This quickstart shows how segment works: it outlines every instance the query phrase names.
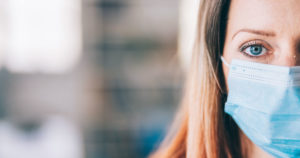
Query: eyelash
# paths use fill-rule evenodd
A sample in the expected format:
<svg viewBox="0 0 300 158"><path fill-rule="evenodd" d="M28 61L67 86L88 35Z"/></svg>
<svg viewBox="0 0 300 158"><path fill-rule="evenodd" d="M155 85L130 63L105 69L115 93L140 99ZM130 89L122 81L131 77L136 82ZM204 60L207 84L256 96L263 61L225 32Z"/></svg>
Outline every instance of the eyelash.
<svg viewBox="0 0 300 158"><path fill-rule="evenodd" d="M269 46L264 46L267 45L262 43L265 41L257 40L251 40L253 41L249 41L245 43L241 46L240 47L239 51L244 55L251 58L258 58L265 55L266 54L270 51L270 49L266 47L271 47L268 45ZM265 48L267 52L265 54L261 55L256 55L258 56L251 55L245 52L246 49L252 46L261 46L264 50Z"/></svg>

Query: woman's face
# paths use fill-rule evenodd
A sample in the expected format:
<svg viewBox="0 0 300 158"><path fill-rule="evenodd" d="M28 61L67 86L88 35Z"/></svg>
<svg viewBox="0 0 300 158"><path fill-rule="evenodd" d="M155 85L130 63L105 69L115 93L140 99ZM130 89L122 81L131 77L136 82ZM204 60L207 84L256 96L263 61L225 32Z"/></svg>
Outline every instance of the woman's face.
<svg viewBox="0 0 300 158"><path fill-rule="evenodd" d="M274 65L287 66L293 66L300 65L300 0L232 0L229 11L225 42L223 54L226 61L230 64L232 59L238 59ZM226 80L227 78L229 69L223 63L223 67Z"/></svg>
<svg viewBox="0 0 300 158"><path fill-rule="evenodd" d="M273 65L286 66L293 66L300 65L300 0L232 0L230 6L224 47L223 56L228 63L231 63L232 59L237 59ZM224 75L227 81L229 68L223 64ZM263 153L259 148L254 148L259 152ZM259 155L258 157L267 157Z"/></svg>

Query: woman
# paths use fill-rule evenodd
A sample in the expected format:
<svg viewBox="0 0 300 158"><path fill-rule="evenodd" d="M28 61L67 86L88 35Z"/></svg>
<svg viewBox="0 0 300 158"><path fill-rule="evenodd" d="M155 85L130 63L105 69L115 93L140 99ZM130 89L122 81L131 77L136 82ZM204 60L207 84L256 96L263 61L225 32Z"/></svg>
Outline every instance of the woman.
<svg viewBox="0 0 300 158"><path fill-rule="evenodd" d="M300 0L286 0L282 1L266 0L201 0L198 25L198 31L190 69L188 74L183 103L172 129L164 142L158 150L152 157L162 157L177 158L181 157L196 158L227 158L234 157L238 158L245 157L249 158L290 157L300 157L300 117L300 106L299 71L299 66L300 40Z"/></svg>

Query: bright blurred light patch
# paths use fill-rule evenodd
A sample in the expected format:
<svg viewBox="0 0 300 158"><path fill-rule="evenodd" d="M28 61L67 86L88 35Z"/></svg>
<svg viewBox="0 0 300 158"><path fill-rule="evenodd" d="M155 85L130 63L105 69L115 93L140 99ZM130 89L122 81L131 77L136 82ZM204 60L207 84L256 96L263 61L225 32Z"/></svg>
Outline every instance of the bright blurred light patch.
<svg viewBox="0 0 300 158"><path fill-rule="evenodd" d="M83 147L83 141L81 133L77 127L71 122L61 117L50 117L38 128L32 131L27 132L20 130L21 129L9 122L0 121L0 157L3 158L83 158L84 154Z"/></svg>
<svg viewBox="0 0 300 158"><path fill-rule="evenodd" d="M8 45L7 52L5 55L3 63L11 72L26 73L38 72L47 73L62 73L72 68L76 64L80 57L82 44L81 37L81 0L8 0L8 16L9 22Z"/></svg>
<svg viewBox="0 0 300 158"><path fill-rule="evenodd" d="M179 39L178 48L179 54L182 64L184 68L188 68L189 67L189 63L191 63L191 60L193 48L196 37L197 31L197 24L198 20L197 18L200 0L181 0L180 11L179 24Z"/></svg>

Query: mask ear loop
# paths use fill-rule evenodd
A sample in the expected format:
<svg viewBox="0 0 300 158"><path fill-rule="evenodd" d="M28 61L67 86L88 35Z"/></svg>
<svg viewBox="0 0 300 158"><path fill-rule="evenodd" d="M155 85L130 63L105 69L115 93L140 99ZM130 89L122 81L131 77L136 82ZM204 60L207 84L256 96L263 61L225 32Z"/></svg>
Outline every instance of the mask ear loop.
<svg viewBox="0 0 300 158"><path fill-rule="evenodd" d="M223 57L222 55L221 57L221 61L228 67L230 67L230 65Z"/></svg>
<svg viewBox="0 0 300 158"><path fill-rule="evenodd" d="M224 104L225 104L225 103L227 99L228 94L226 93L228 93L226 89L228 88L225 87L224 86L221 90L222 94L222 100ZM225 60L223 56L220 57L221 61L225 64L225 66L229 68L230 66L230 64ZM224 78L225 80L225 75ZM225 88L225 90L223 89Z"/></svg>

